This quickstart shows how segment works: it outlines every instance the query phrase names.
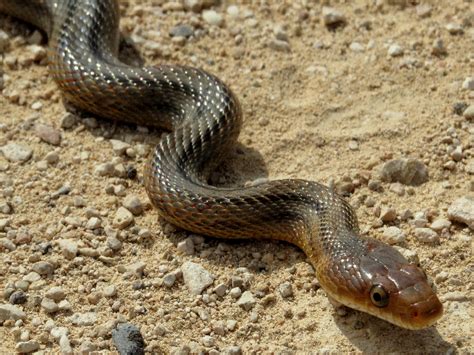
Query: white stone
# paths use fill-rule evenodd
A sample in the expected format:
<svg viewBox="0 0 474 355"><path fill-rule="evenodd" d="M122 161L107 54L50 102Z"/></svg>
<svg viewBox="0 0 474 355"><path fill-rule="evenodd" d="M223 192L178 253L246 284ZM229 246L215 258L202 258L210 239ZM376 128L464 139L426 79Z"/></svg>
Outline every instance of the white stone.
<svg viewBox="0 0 474 355"><path fill-rule="evenodd" d="M223 19L221 15L215 11L213 10L204 10L202 14L203 19L208 23L215 26L221 26L223 22Z"/></svg>
<svg viewBox="0 0 474 355"><path fill-rule="evenodd" d="M401 243L405 241L406 237L405 233L399 228L395 226L391 226L386 228L385 228L383 232L383 237L386 242L390 244L397 244Z"/></svg>
<svg viewBox="0 0 474 355"><path fill-rule="evenodd" d="M197 295L201 294L204 289L205 289L213 283L214 277L205 269L201 265L191 262L185 262L181 268L183 275L183 279L185 284L188 288L192 294Z"/></svg>
<svg viewBox="0 0 474 355"><path fill-rule="evenodd" d="M395 57L403 55L404 51L402 47L400 45L396 44L391 44L388 50L388 55L392 57Z"/></svg>
<svg viewBox="0 0 474 355"><path fill-rule="evenodd" d="M474 196L464 196L454 201L448 209L448 217L451 221L463 223L467 225L472 230L474 230Z"/></svg>
<svg viewBox="0 0 474 355"><path fill-rule="evenodd" d="M134 218L131 212L127 209L123 207L119 207L119 208L116 213L115 217L113 221L113 226L119 229L123 229L127 227L134 222Z"/></svg>
<svg viewBox="0 0 474 355"><path fill-rule="evenodd" d="M462 87L463 89L468 90L474 90L474 77L467 77L463 82Z"/></svg>
<svg viewBox="0 0 474 355"><path fill-rule="evenodd" d="M253 295L250 291L245 291L241 296L237 302L238 305L242 308L247 311L251 310L255 305L256 303L256 301Z"/></svg>
<svg viewBox="0 0 474 355"><path fill-rule="evenodd" d="M21 309L16 306L8 304L0 304L0 323L2 323L6 320L10 319L15 320L24 319L26 318L26 314Z"/></svg>
<svg viewBox="0 0 474 355"><path fill-rule="evenodd" d="M3 154L7 160L14 162L25 162L29 160L33 154L33 150L28 146L24 144L20 144L11 142L1 147L0 146L0 150Z"/></svg>
<svg viewBox="0 0 474 355"><path fill-rule="evenodd" d="M322 10L322 13L323 21L326 26L330 26L346 22L345 16L339 11L331 7L324 6Z"/></svg>
<svg viewBox="0 0 474 355"><path fill-rule="evenodd" d="M415 228L414 233L417 239L422 242L427 243L436 243L440 240L439 236L436 232L429 228Z"/></svg>

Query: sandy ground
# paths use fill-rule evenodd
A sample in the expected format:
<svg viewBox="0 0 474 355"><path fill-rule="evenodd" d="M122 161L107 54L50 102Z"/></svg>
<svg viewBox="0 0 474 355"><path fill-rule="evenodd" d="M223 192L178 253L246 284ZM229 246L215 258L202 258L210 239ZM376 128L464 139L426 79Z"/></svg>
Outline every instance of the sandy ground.
<svg viewBox="0 0 474 355"><path fill-rule="evenodd" d="M428 227L437 219L447 219L447 209L456 198L473 195L474 181L467 168L474 158L474 124L452 109L474 103L474 91L462 87L466 79L474 74L474 14L471 1L427 1L430 10L400 1L360 1L336 3L324 1L344 14L346 24L333 30L324 25L320 1L236 3L237 8L224 4L210 7L222 18L221 26L210 24L202 15L170 2L144 0L122 5L123 56L131 60L134 45L148 65L169 62L199 66L217 75L232 87L242 102L245 120L238 146L212 179L222 184L241 184L259 178L303 178L337 185L350 181L355 190L347 197L356 209L363 232L380 239L388 225L399 227L407 237L398 245L417 254L445 306L445 314L434 327L418 331L405 330L352 309L338 314L315 282L311 266L302 252L287 243L256 241L228 241L190 235L159 220L148 202L141 178L146 158L162 132L90 118L86 113L70 127L63 122L66 109L39 50L31 45L39 40L32 28L0 16L0 28L8 34L3 66L3 93L0 97L0 147L12 142L27 145L33 154L26 162L12 162L0 155L0 198L2 210L0 288L6 305L13 291L23 288L27 303L16 305L27 313L24 321L5 321L0 330L3 353L14 352L16 343L30 340L46 352L69 349L51 334L51 329L66 326L71 349L116 351L110 335L117 322L127 321L140 327L149 353L225 352L236 353L368 352L393 353L473 353L473 232L464 224L454 223L439 231L435 242L423 242L413 234L417 222ZM381 164L395 158L414 158L427 165L429 181L414 187L376 181ZM198 296L191 295L181 276L180 267L188 260L200 265L214 276L214 283ZM120 230L114 227L114 217L127 196L137 196L143 211L134 216L132 225ZM97 168L111 160L119 169L133 167L138 171L136 179L95 174ZM229 291L238 284L257 298L251 310L241 309ZM53 286L60 286L64 294L47 296L67 300L55 311L41 304ZM57 147L41 139L37 124L45 124L62 138ZM170 37L169 30L182 23L190 26L194 34L188 39ZM72 316L91 311L97 318L86 324L73 324ZM113 151L110 138L129 143L126 155ZM390 206L397 214L391 222L381 222L379 213ZM293 295L282 297L280 284L290 283ZM66 240L80 248L71 256L62 243ZM433 50L433 42L442 39L446 52ZM168 288L162 282L171 274L177 278ZM451 154L457 145L462 145L461 157ZM382 187L376 191L368 187L369 180ZM38 269L38 262L46 262L46 271ZM177 248L187 240L192 248ZM31 270L41 271L37 280ZM215 288L222 284L223 296Z"/></svg>

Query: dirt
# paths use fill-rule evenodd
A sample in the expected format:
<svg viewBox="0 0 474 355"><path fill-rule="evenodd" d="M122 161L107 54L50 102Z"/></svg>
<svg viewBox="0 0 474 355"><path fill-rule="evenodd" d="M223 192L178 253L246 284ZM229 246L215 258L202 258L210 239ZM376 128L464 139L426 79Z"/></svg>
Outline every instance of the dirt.
<svg viewBox="0 0 474 355"><path fill-rule="evenodd" d="M0 101L0 147L15 141L32 149L32 157L25 162L11 162L0 155L2 206L1 219L9 220L0 235L14 246L10 249L1 243L0 289L5 290L3 304L9 303L10 293L39 260L49 262L55 270L28 285L26 303L17 306L27 312L24 322L6 321L0 328L3 353L13 352L18 341L32 339L45 353L61 351L50 331L53 327L68 327L71 349L116 351L110 333L118 322L129 322L139 327L149 353L223 352L262 353L356 352L405 353L473 353L473 254L472 229L455 222L440 232L436 242L426 244L414 235L417 220L429 227L436 219L447 219L447 209L457 197L473 195L474 181L466 166L474 159L474 123L463 117L461 108L474 103L474 91L462 87L474 71L474 14L471 1L427 1L421 5L432 7L427 14L417 1L322 1L344 14L345 22L328 28L323 22L321 1L235 3L240 13L234 17L228 3L210 6L224 19L220 26L208 24L198 13L169 3L140 1L121 4L122 57L134 62L135 47L145 64L176 63L197 66L213 73L230 85L241 101L245 119L238 145L211 179L222 185L241 185L259 178L302 178L336 186L352 183L347 198L356 209L362 232L380 240L387 225L398 226L407 236L400 246L417 254L421 267L427 272L444 305L445 315L432 327L417 331L406 330L358 311L336 312L315 281L313 270L302 251L284 242L258 241L229 241L191 235L161 221L149 203L143 185L143 169L154 143L159 142L162 131L113 122L79 112L80 119L70 128L60 127L66 109L58 89L48 74L46 59L33 59L30 44L34 28L2 15L0 26L9 36L2 66L4 86ZM386 161L398 158L414 158L427 165L429 180L417 187L381 182L381 189L369 189L369 181L377 181L378 170ZM114 232L122 245L112 251L106 227L111 225L126 195L137 195L145 211L133 217L133 225ZM198 296L191 295L178 270L188 260L200 265L214 276L214 283ZM48 314L39 304L52 286L61 286L71 307ZM137 170L137 178L97 176L96 167L110 161ZM243 279L242 291L251 290L257 303L251 310L243 310L230 294L235 277ZM35 125L40 123L51 127L62 136L58 147L42 140ZM169 30L179 24L189 24L195 33L187 40L171 38ZM98 318L91 326L71 325L72 314L94 312ZM80 248L76 257L68 258L61 248L60 240L74 240ZM110 138L128 142L133 151L129 156L113 152ZM382 223L379 210L390 207L396 210L396 220ZM179 242L191 240L195 248L189 256L177 250ZM136 273L121 270L134 263L144 262L144 271ZM283 298L278 288L289 281L294 294ZM88 229L86 225L92 215L101 220L101 228ZM447 53L433 52L433 42L441 38ZM170 288L162 284L169 272L178 277ZM462 144L461 159L453 159L452 150ZM227 293L217 297L215 287L223 283ZM52 151L60 161L46 164L45 160ZM104 295L104 289L113 284L116 295ZM390 55L394 45L401 46L403 53ZM275 42L276 35L288 44ZM66 186L68 193L55 193Z"/></svg>

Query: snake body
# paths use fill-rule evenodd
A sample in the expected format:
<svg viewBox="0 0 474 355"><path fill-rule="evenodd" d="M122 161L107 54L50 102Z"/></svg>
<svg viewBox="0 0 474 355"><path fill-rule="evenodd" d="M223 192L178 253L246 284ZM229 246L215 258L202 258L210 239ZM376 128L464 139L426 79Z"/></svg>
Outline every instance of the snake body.
<svg viewBox="0 0 474 355"><path fill-rule="evenodd" d="M442 315L442 306L429 284L424 271L408 262L402 255L390 246L373 239L360 236L355 212L344 199L328 188L315 182L295 179L272 181L249 187L219 188L207 184L208 175L237 139L242 123L242 115L239 101L229 88L216 77L202 70L183 66L162 65L153 67L133 67L120 62L117 57L119 40L119 6L117 0L0 0L0 11L29 22L43 30L49 38L49 71L67 100L77 107L102 117L165 128L170 131L161 139L145 169L145 187L150 200L164 219L189 231L222 238L268 238L282 240L295 244L303 250L315 268L317 278L329 297L342 304L374 315L402 327L416 329L430 326Z"/></svg>

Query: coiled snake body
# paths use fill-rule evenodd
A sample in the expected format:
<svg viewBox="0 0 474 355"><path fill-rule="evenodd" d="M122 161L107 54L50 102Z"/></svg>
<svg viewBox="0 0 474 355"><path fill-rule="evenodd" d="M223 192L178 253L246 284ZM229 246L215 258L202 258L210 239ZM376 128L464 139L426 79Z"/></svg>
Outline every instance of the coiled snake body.
<svg viewBox="0 0 474 355"><path fill-rule="evenodd" d="M206 181L208 175L228 149L235 143L241 127L242 117L239 102L229 88L214 76L199 69L181 66L136 67L128 66L117 59L119 36L119 8L117 0L0 0L0 11L32 23L45 31L49 39L49 70L67 100L79 108L104 117L146 125L159 126L170 130L157 146L145 172L145 185L150 200L166 220L187 230L211 236L230 238L270 238L288 241L302 248L314 266L319 282L329 296L340 303L379 317L402 327L416 329L432 325L442 315L442 306L428 283L424 271L409 263L393 248L374 239L360 237L355 212L345 200L326 187L315 182L300 180L277 180L246 188L218 188L208 185Z"/></svg>

